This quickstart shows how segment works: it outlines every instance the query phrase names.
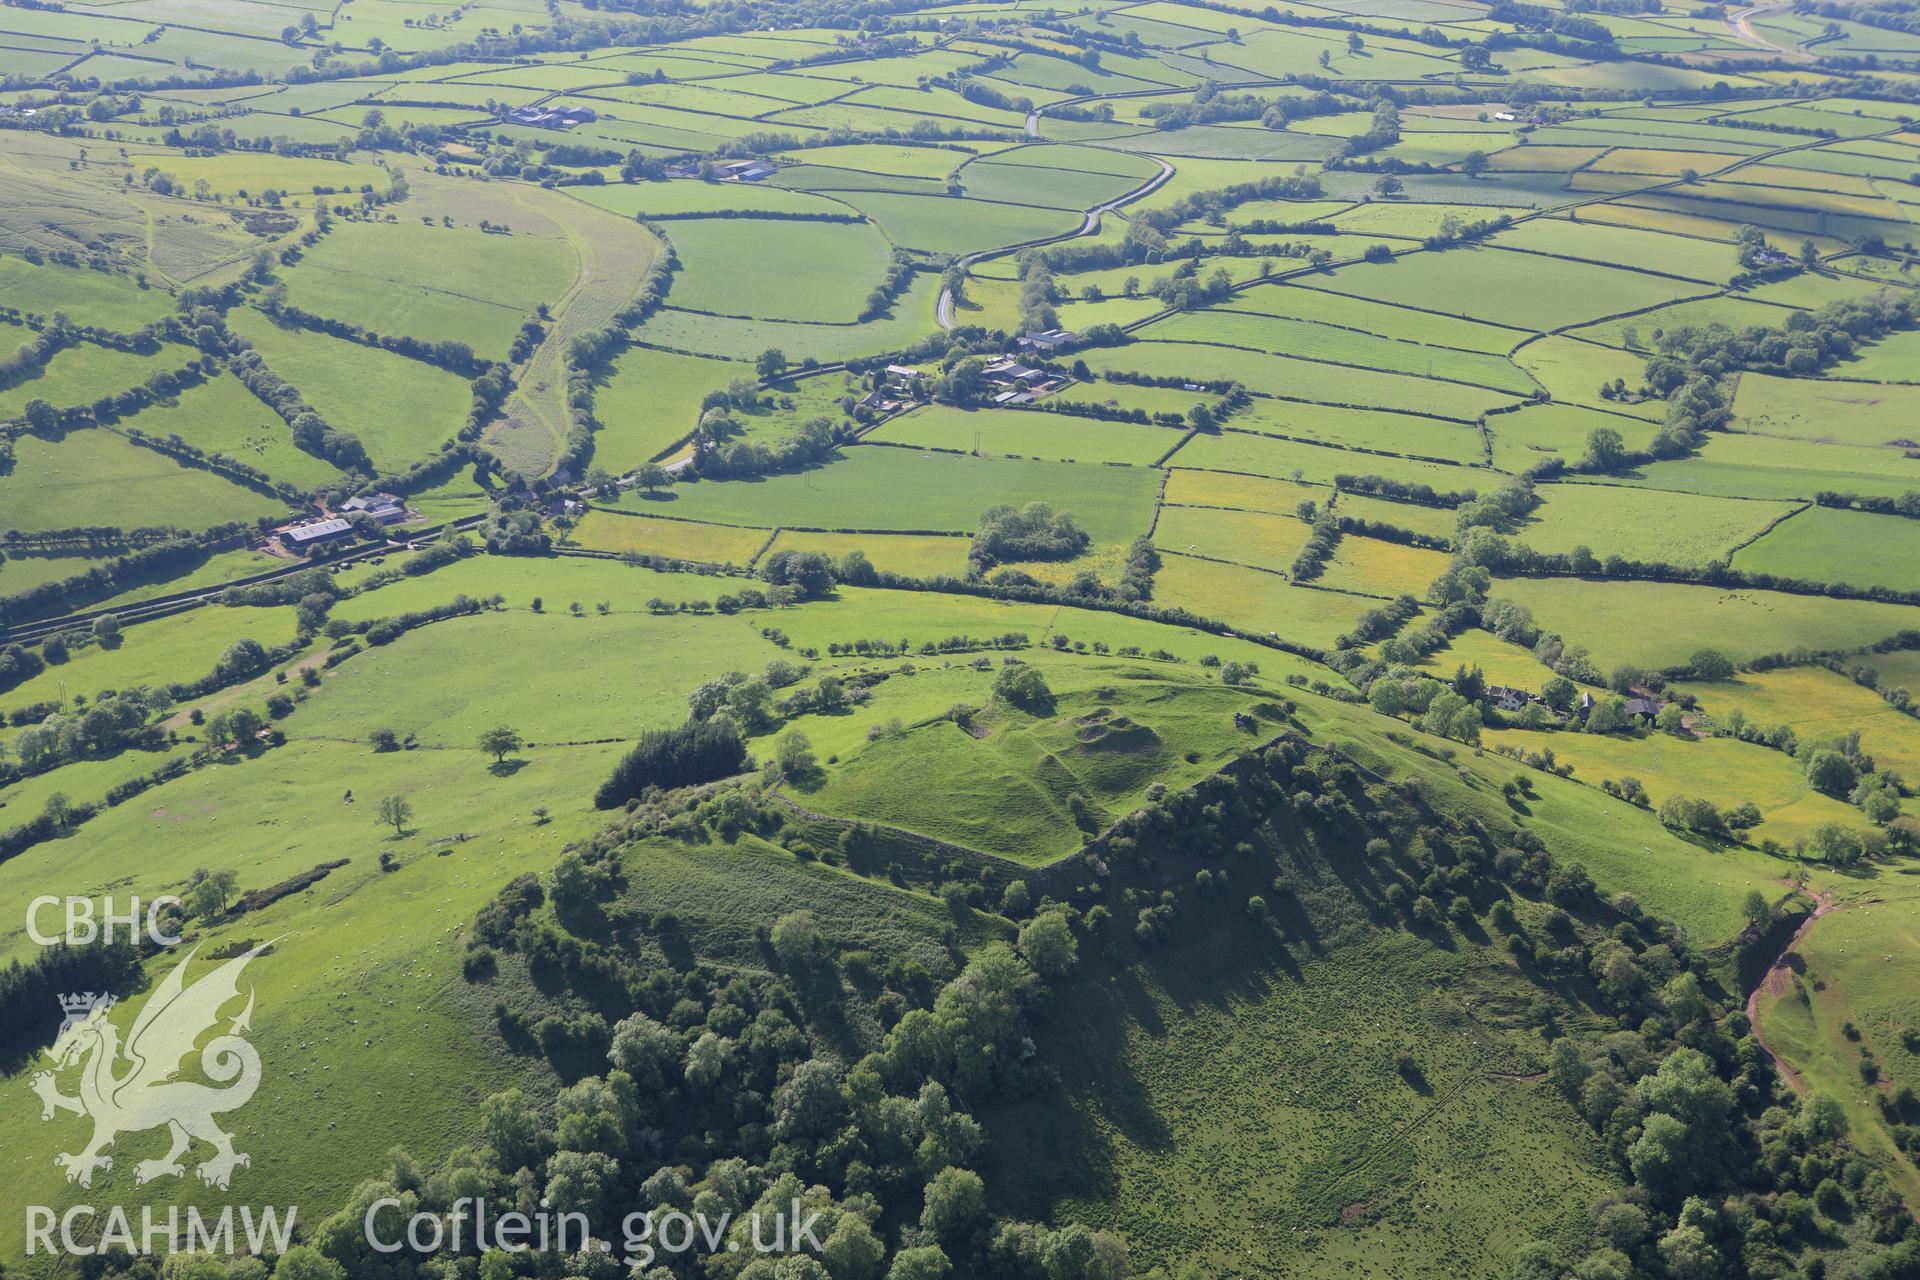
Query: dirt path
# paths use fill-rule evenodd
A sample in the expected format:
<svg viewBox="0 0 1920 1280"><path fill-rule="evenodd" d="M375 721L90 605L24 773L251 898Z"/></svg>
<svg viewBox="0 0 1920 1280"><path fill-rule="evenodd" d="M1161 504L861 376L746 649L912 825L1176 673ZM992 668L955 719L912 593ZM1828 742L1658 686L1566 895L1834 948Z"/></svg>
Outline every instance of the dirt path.
<svg viewBox="0 0 1920 1280"><path fill-rule="evenodd" d="M1759 1010L1760 999L1763 994L1775 997L1783 996L1791 989L1792 975L1789 958L1819 919L1833 909L1835 904L1830 894L1814 892L1815 909L1798 927L1781 949L1770 966L1748 995L1746 1011L1751 1029L1756 1041L1772 1060L1778 1072L1796 1094L1805 1096L1807 1087L1796 1071L1787 1064L1768 1042L1762 1028Z"/></svg>
<svg viewBox="0 0 1920 1280"><path fill-rule="evenodd" d="M506 194L530 216L544 221L573 250L578 273L564 294L551 305L548 333L519 370L502 419L491 425L482 440L511 463L532 474L545 474L563 451L570 427L564 354L574 337L607 324L633 298L635 289L665 248L647 228L581 200L563 196L559 201L539 188L515 184Z"/></svg>

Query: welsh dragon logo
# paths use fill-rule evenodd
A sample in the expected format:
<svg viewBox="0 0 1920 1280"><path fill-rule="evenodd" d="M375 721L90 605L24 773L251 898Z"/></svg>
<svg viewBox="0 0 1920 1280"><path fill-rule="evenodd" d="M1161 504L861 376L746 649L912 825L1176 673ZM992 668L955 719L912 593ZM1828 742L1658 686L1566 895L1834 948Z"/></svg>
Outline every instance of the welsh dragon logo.
<svg viewBox="0 0 1920 1280"><path fill-rule="evenodd" d="M87 1000L83 1015L68 1000L69 1018L48 1054L55 1068L35 1074L31 1085L43 1102L42 1120L51 1120L58 1110L89 1117L95 1122L92 1140L79 1152L54 1157L69 1181L90 1188L95 1172L112 1170L113 1158L105 1153L119 1135L167 1126L172 1144L164 1157L139 1161L134 1170L138 1184L186 1172L181 1160L196 1139L213 1147L214 1155L197 1166L196 1174L207 1185L225 1190L235 1169L251 1162L213 1118L241 1107L254 1095L262 1076L258 1053L242 1034L249 1029L254 997L250 987L245 1008L199 1051L204 1075L224 1087L173 1079L201 1036L220 1021L220 1011L239 996L239 978L246 964L264 949L265 943L231 959L188 987L184 974L198 947L167 975L136 1017L123 1045L108 1016L112 1000ZM78 1097L58 1092L56 1073L80 1064Z"/></svg>

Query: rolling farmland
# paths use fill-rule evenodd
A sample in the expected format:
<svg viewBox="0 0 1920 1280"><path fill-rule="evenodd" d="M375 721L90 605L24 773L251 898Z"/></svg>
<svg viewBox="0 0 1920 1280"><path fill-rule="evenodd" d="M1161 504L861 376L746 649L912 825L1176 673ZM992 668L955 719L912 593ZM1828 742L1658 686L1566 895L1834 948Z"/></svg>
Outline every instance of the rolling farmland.
<svg viewBox="0 0 1920 1280"><path fill-rule="evenodd" d="M1562 1280L1908 1276L1920 1255L1920 1047L1910 881L1920 867L1919 38L1904 0L1752 9L1382 0L1272 7L1137 0L1058 8L760 0L738 4L22 3L0 9L0 960L0 1268L11 1278L776 1280L1250 1280L1299 1275ZM189 1232L136 1227L186 1209L298 1206L288 1237L172 1257ZM145 944L41 933L65 898L115 910L137 894L166 934ZM550 1212L592 1237L516 1245L440 1228ZM758 1217L800 1210L817 1225L765 1246Z"/></svg>

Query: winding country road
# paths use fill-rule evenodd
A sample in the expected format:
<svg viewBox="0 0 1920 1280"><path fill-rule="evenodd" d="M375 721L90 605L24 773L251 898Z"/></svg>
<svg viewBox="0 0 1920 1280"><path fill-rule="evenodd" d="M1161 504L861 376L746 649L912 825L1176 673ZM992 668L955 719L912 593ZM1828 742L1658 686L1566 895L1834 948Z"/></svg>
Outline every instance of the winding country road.
<svg viewBox="0 0 1920 1280"><path fill-rule="evenodd" d="M956 259L955 265L964 269L976 263L1034 247L1097 234L1103 215L1146 196L1165 184L1176 172L1174 165L1157 157L1149 157L1159 166L1160 172L1138 187L1086 211L1081 226L1073 231L1058 235L975 252ZM943 287L936 304L936 322L944 330L953 329L952 310L953 299L950 288ZM1029 116L1028 125L1030 134L1034 131L1035 117Z"/></svg>
<svg viewBox="0 0 1920 1280"><path fill-rule="evenodd" d="M1783 46L1759 34L1752 25L1752 19L1774 13L1791 11L1793 6L1789 3L1770 3L1742 8L1729 15L1727 23L1737 38L1765 49L1790 57L1803 56L1800 50Z"/></svg>

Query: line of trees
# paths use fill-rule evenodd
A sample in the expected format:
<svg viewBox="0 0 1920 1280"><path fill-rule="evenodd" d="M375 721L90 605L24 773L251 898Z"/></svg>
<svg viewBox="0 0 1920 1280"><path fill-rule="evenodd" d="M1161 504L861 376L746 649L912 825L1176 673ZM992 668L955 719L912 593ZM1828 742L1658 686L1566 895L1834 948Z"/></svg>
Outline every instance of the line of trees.
<svg viewBox="0 0 1920 1280"><path fill-rule="evenodd" d="M102 597L152 579L177 576L206 561L210 548L200 540L180 538L136 548L69 577L46 582L0 598L0 625L10 625L36 617L69 610L75 604Z"/></svg>
<svg viewBox="0 0 1920 1280"><path fill-rule="evenodd" d="M863 323L884 314L910 285L917 266L912 256L904 250L896 248L891 253L888 268L881 281L869 295L858 318Z"/></svg>
<svg viewBox="0 0 1920 1280"><path fill-rule="evenodd" d="M235 351L227 363L237 379L288 423L294 444L304 452L328 462L343 471L370 472L372 464L357 435L329 424L294 387L269 368L248 342L234 334Z"/></svg>
<svg viewBox="0 0 1920 1280"><path fill-rule="evenodd" d="M1475 499L1477 492L1470 488L1457 491L1440 492L1423 482L1406 482L1370 473L1364 474L1338 473L1334 478L1335 488L1341 491L1374 496L1434 507L1456 508Z"/></svg>
<svg viewBox="0 0 1920 1280"><path fill-rule="evenodd" d="M1188 222L1207 219L1210 214L1222 214L1241 204L1257 200L1308 200L1317 198L1323 193L1319 179L1302 169L1292 174L1275 176L1211 191L1197 192L1167 206L1135 213L1130 221L1139 223L1162 233Z"/></svg>
<svg viewBox="0 0 1920 1280"><path fill-rule="evenodd" d="M1331 507L1312 515L1312 503L1304 503L1301 515L1310 521L1310 535L1290 567L1290 577L1297 582L1306 582L1318 577L1326 562L1333 554L1341 538L1341 525Z"/></svg>
<svg viewBox="0 0 1920 1280"><path fill-rule="evenodd" d="M1894 515L1912 519L1920 519L1920 491L1908 491L1896 497L1880 495L1865 495L1823 489L1815 494L1814 500L1817 505L1830 508L1851 509L1879 514Z"/></svg>
<svg viewBox="0 0 1920 1280"><path fill-rule="evenodd" d="M678 263L669 242L637 286L632 300L618 312L606 326L577 334L570 340L563 356L569 417L569 432L560 465L583 476L593 454L592 433L599 427L593 408L597 382L607 371L611 362L631 344L631 330L641 325L666 298ZM491 406L483 413L477 398L474 417L483 423L492 414ZM503 401L506 388L503 382L500 397Z"/></svg>
<svg viewBox="0 0 1920 1280"><path fill-rule="evenodd" d="M469 378L478 376L490 362L477 357L469 344L453 340L418 339L407 335L378 334L353 323L305 311L286 301L284 288L275 285L262 292L259 305L268 315L282 322L364 345L375 347L435 365Z"/></svg>

